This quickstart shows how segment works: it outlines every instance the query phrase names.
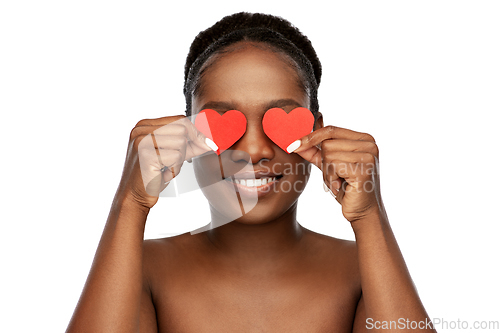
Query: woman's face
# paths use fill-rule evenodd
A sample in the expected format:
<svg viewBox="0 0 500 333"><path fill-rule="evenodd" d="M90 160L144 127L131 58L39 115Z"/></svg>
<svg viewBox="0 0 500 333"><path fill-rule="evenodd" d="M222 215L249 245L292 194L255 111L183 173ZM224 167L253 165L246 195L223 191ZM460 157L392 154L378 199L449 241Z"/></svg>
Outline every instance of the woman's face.
<svg viewBox="0 0 500 333"><path fill-rule="evenodd" d="M271 108L278 107L288 112L298 107L309 107L309 99L300 82L298 74L282 54L273 52L264 47L242 42L230 51L218 56L207 68L201 82L201 88L196 96L193 96L192 113L196 114L203 109L212 109L222 114L226 111L233 110L241 111L247 119L246 133L229 149L217 156L214 152L193 161L198 181L214 212L227 217L240 223L253 224L263 223L280 217L294 205L307 182L311 165L296 154L288 154L272 142L263 131L262 120L265 112ZM241 179L255 179L260 186L242 186ZM221 177L221 173L226 180L217 182Z"/></svg>

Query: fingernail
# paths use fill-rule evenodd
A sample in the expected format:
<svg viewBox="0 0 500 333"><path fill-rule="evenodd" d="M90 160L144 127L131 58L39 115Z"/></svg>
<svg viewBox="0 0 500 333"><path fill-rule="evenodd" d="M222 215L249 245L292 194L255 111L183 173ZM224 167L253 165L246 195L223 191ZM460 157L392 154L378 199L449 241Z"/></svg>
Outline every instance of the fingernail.
<svg viewBox="0 0 500 333"><path fill-rule="evenodd" d="M208 138L207 139L206 137L205 142L213 151L217 151L219 149L217 145L212 140Z"/></svg>
<svg viewBox="0 0 500 333"><path fill-rule="evenodd" d="M299 140L297 140L295 141L288 146L286 150L287 150L288 153L292 153L293 152L300 147L301 143L301 141Z"/></svg>

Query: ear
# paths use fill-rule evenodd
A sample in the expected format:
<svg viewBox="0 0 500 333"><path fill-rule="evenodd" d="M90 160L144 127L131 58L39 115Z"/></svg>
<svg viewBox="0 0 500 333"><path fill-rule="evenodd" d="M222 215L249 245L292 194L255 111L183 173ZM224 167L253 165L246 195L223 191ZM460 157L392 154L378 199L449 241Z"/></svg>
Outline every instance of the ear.
<svg viewBox="0 0 500 333"><path fill-rule="evenodd" d="M324 127L323 118L321 112L318 111L315 123L313 130L315 131L316 130Z"/></svg>

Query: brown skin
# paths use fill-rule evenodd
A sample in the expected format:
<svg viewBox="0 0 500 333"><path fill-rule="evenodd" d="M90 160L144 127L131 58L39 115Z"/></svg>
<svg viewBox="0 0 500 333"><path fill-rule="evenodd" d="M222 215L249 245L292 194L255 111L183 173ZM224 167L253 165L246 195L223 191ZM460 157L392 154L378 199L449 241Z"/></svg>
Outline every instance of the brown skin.
<svg viewBox="0 0 500 333"><path fill-rule="evenodd" d="M343 181L345 193L342 199L342 211L355 232L356 242L345 241L315 233L302 227L296 220L297 201L308 178L308 173L287 174L281 181L302 182L296 191L269 193L260 199L255 208L237 220L206 232L143 242L144 227L149 210L156 202L156 197L146 194L137 164L140 153L137 143L146 134L178 121L184 117L168 117L140 122L133 132L124 173L87 282L67 332L136 332L181 332L365 332L365 319L396 320L401 317L419 321L428 318L413 285L385 214L378 187L377 165L378 151L373 138L366 134L324 125L319 115L314 132L303 138L296 153L288 154L275 145L263 132L261 122L264 114L270 107L282 107L287 112L298 106L309 107L308 98L298 83L297 73L281 55L248 44L224 55L210 66L204 77L202 94L193 97L193 114L209 106L221 112L236 108L247 117L247 131L225 157L236 165L250 158L256 170L265 166L283 172L284 165L310 163L323 170L325 181L336 195ZM207 151L203 136L186 122L182 131L165 130L165 140L156 140L165 165L173 165L175 175L184 161ZM222 214L213 198L209 197L213 221ZM346 166L364 165L363 172L355 168L340 168ZM363 185L372 182L376 185L374 190L368 190ZM162 168L151 159L152 171ZM171 145L173 135L178 145Z"/></svg>

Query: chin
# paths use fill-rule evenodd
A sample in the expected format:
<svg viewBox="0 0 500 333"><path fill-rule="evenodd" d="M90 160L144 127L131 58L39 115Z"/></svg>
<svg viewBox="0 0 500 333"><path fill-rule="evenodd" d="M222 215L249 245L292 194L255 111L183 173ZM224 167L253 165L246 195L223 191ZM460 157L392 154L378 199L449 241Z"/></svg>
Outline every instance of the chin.
<svg viewBox="0 0 500 333"><path fill-rule="evenodd" d="M248 225L258 225L267 223L273 221L294 210L296 206L301 193L293 192L287 193L279 192L277 193L273 193L273 196L260 198L255 206L241 216L234 220L233 222Z"/></svg>

